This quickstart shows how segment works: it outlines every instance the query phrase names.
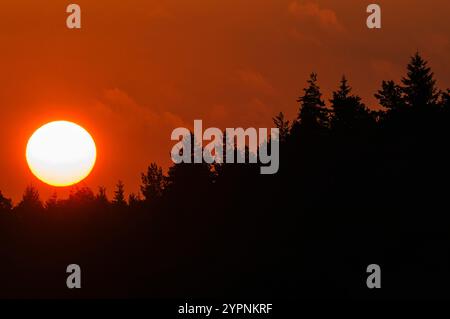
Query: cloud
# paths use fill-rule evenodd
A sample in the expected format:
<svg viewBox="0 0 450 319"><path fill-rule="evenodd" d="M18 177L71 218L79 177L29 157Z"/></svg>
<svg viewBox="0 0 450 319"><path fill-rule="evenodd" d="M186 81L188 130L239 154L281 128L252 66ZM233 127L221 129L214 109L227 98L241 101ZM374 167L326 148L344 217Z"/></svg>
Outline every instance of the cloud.
<svg viewBox="0 0 450 319"><path fill-rule="evenodd" d="M299 41L304 43L308 43L320 48L322 48L325 46L321 39L310 34L306 32L302 32L302 31L294 27L290 29L289 34L295 39Z"/></svg>
<svg viewBox="0 0 450 319"><path fill-rule="evenodd" d="M255 97L251 97L247 100L234 105L226 104L216 104L212 106L206 118L213 126L225 128L226 127L267 127L272 124L271 120L274 114L273 108L263 99Z"/></svg>
<svg viewBox="0 0 450 319"><path fill-rule="evenodd" d="M112 89L108 89L104 91L104 105L112 112L121 117L125 120L131 118L131 120L139 119L139 121L143 121L153 123L158 121L158 115L149 108L144 107L140 105L132 98L125 92L117 88Z"/></svg>
<svg viewBox="0 0 450 319"><path fill-rule="evenodd" d="M316 21L319 25L325 29L332 29L338 31L342 31L345 29L339 21L336 14L333 10L325 8L321 8L317 3L311 2L302 3L298 1L292 1L289 6L289 12L294 16L301 20L312 20Z"/></svg>
<svg viewBox="0 0 450 319"><path fill-rule="evenodd" d="M166 124L170 126L180 126L183 124L183 120L178 116L168 111L158 112L147 106L142 105L138 103L124 91L117 88L105 90L101 104L105 108L110 112L114 114L123 120L127 120L140 123L157 125Z"/></svg>
<svg viewBox="0 0 450 319"><path fill-rule="evenodd" d="M274 114L272 108L267 105L263 100L257 98L253 98L248 105L246 109L247 113L250 116L249 121L255 120L255 122L257 122L261 123L271 119Z"/></svg>
<svg viewBox="0 0 450 319"><path fill-rule="evenodd" d="M275 89L274 88L267 78L260 73L249 69L243 70L237 70L237 75L240 82L249 88L263 93L271 95L275 93Z"/></svg>
<svg viewBox="0 0 450 319"><path fill-rule="evenodd" d="M101 110L103 114L114 117L116 121L123 123L128 128L132 127L137 130L140 127L152 128L151 133L155 130L169 131L176 127L185 126L185 124L181 117L168 111L164 111L160 112L148 106L139 104L129 95L124 91L118 88L111 89L108 89L103 92L103 96L101 100L97 101L97 107Z"/></svg>

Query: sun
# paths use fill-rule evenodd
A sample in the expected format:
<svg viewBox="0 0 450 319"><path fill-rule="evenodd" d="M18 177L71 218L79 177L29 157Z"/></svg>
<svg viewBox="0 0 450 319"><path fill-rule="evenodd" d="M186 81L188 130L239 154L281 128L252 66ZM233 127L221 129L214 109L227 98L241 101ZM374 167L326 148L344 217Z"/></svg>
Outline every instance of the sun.
<svg viewBox="0 0 450 319"><path fill-rule="evenodd" d="M27 145L26 152L26 159L29 167L33 174L40 180L50 185L61 187L72 185L78 183L89 175L93 168L96 160L96 146L94 141L90 134L82 127L72 122L64 121L55 121L46 124L36 130L30 138Z"/></svg>

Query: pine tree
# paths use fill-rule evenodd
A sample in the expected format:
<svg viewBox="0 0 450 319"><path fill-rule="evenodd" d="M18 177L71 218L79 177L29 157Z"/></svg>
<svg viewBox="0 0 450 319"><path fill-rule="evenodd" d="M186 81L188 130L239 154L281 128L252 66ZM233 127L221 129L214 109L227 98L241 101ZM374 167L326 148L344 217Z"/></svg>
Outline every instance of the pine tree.
<svg viewBox="0 0 450 319"><path fill-rule="evenodd" d="M402 88L393 81L382 81L382 89L378 91L378 93L374 95L379 101L381 106L385 108L390 112L397 112L401 111L405 109L405 102L402 93Z"/></svg>
<svg viewBox="0 0 450 319"><path fill-rule="evenodd" d="M417 52L411 59L411 60L407 67L407 76L402 79L404 97L408 106L415 108L419 108L436 105L440 93L436 87L436 80L434 79L434 75L431 70L427 65L428 63Z"/></svg>
<svg viewBox="0 0 450 319"><path fill-rule="evenodd" d="M328 127L328 111L325 106L325 103L322 99L322 93L320 92L320 88L317 84L317 73L312 73L308 81L308 87L304 89L304 93L303 96L299 97L297 101L300 103L300 111L298 116L297 123L303 128L310 130L314 130L326 128Z"/></svg>
<svg viewBox="0 0 450 319"><path fill-rule="evenodd" d="M203 152L199 143L195 139L194 135L191 131L191 143L185 146L182 151L184 151L190 147L190 151L191 163L184 163L184 162L171 166L168 171L167 177L165 180L165 189L173 196L184 196L187 192L185 190L195 188L201 192L208 188L213 179L212 165L202 161L202 163L195 163L194 159L196 151Z"/></svg>
<svg viewBox="0 0 450 319"><path fill-rule="evenodd" d="M163 173L162 168L155 163L151 163L148 169L146 174L142 173L141 176L142 185L141 186L141 191L146 201L150 202L157 199L162 197L163 192L165 188L166 178Z"/></svg>
<svg viewBox="0 0 450 319"><path fill-rule="evenodd" d="M350 94L352 89L348 84L347 80L344 75L342 79L338 90L333 92L333 98L330 100L332 109L332 114L330 126L335 130L359 130L368 127L372 118L369 111L361 101L361 97Z"/></svg>
<svg viewBox="0 0 450 319"><path fill-rule="evenodd" d="M89 187L85 186L80 187L76 186L72 188L70 193L68 202L72 205L76 207L79 206L86 206L92 204L95 200L95 196L93 192Z"/></svg>
<svg viewBox="0 0 450 319"><path fill-rule="evenodd" d="M98 189L98 192L95 197L96 202L102 205L107 205L109 202L106 192L106 188L102 186L101 185Z"/></svg>
<svg viewBox="0 0 450 319"><path fill-rule="evenodd" d="M125 196L124 191L124 184L120 179L116 185L116 189L114 193L113 201L112 202L115 206L122 207L126 206Z"/></svg>
<svg viewBox="0 0 450 319"><path fill-rule="evenodd" d="M131 193L128 198L128 203L130 208L136 208L140 206L138 205L142 202L139 194Z"/></svg>
<svg viewBox="0 0 450 319"><path fill-rule="evenodd" d="M285 120L285 117L282 111L278 115L273 118L272 117L273 122L278 129L279 129L279 136L280 142L282 142L286 141L290 131L290 124L289 120Z"/></svg>
<svg viewBox="0 0 450 319"><path fill-rule="evenodd" d="M43 208L43 205L41 200L39 194L38 190L31 185L27 186L22 197L22 200L18 203L18 208L22 209L31 210L39 210Z"/></svg>

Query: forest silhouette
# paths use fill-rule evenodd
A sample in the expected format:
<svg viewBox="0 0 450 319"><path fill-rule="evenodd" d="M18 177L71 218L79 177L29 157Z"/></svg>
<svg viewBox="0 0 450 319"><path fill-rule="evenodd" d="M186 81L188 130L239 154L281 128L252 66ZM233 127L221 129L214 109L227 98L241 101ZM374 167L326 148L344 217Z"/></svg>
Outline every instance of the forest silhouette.
<svg viewBox="0 0 450 319"><path fill-rule="evenodd" d="M43 203L35 187L27 187L20 202L16 206L0 191L0 297L65 297L278 298L448 298L450 257L448 187L449 180L450 92L438 89L433 73L425 60L417 53L411 58L401 82L383 81L375 95L382 109L376 111L367 108L344 76L327 104L323 98L316 73L311 74L298 100L299 110L297 118L288 121L282 112L273 119L280 132L280 169L276 175L259 175L259 164L174 164L165 174L160 166L153 162L141 176L141 192L124 197L126 185L119 181L111 200L102 186L95 192L86 187L74 187L68 199L58 199L56 194ZM66 267L74 262L82 268L82 289L69 290L66 286ZM380 264L382 271L382 289L369 290L366 285L367 265Z"/></svg>

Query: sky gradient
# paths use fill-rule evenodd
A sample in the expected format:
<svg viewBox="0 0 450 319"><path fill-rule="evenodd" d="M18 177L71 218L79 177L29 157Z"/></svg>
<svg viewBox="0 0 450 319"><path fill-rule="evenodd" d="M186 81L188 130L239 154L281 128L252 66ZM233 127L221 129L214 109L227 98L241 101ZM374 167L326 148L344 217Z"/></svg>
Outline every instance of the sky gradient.
<svg viewBox="0 0 450 319"><path fill-rule="evenodd" d="M140 175L152 161L166 167L170 164L170 131L179 126L192 127L194 119L202 119L206 127L270 127L272 117L282 110L290 119L296 115L298 108L296 101L311 70L318 73L320 85L327 100L343 74L369 107L377 108L373 95L383 79L398 81L403 74L410 55L419 50L433 68L440 88L450 87L450 18L450 2L446 0L395 0L362 1L358 0L234 0L222 1L200 0L187 1L183 0L75 1L82 8L82 30L66 29L66 6L72 2L57 0L8 0L0 4L0 134L2 141L0 164L0 190L17 203L26 185L31 183L39 189L44 200L55 190L37 180L28 169L25 158L26 142L35 129L52 120L66 120L78 123L89 131L97 143L98 161L92 173L84 182L96 191L99 185L106 186L110 196L118 179L124 180L127 193L139 191ZM382 30L369 30L366 26L366 6L374 1L382 7ZM67 194L65 190L59 192L63 198Z"/></svg>

